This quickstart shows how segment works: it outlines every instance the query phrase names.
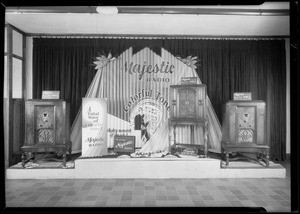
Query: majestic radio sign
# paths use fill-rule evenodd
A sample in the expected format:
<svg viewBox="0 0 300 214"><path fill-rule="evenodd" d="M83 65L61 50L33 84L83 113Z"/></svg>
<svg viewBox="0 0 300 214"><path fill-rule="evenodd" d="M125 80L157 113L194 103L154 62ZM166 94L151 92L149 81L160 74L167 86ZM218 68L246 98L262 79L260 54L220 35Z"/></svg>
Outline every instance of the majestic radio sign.
<svg viewBox="0 0 300 214"><path fill-rule="evenodd" d="M148 66L146 60L143 65L141 64L136 63L134 64L132 60L129 64L126 60L124 67L120 68L125 72L127 72L131 75L134 75L132 74L136 73L138 74L138 78L140 81L143 77L145 73L152 74L164 73L164 74L168 73L172 74L173 73L175 69L175 65L171 64L168 62L162 61L161 63L152 65L150 63ZM152 80L148 78L147 80L151 81L149 80Z"/></svg>

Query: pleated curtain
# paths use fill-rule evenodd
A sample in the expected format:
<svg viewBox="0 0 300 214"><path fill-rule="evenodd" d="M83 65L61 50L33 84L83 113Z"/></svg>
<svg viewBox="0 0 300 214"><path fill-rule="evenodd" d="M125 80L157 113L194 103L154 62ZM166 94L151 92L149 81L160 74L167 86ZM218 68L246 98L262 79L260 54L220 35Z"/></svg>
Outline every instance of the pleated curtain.
<svg viewBox="0 0 300 214"><path fill-rule="evenodd" d="M222 125L223 105L233 98L233 92L252 92L252 100L262 100L266 102L267 122L267 143L270 147L270 158L276 160L284 160L286 152L286 66L285 41L280 39L266 40L262 39L226 40L221 38L213 40L207 39L147 39L133 38L128 39L106 38L33 38L33 98L40 99L43 90L60 90L61 98L66 100L71 104L70 121L72 125L80 108L82 99L86 94L94 77L97 72L94 68L93 62L97 56L103 53L107 55L110 51L114 57L133 47L133 53L147 47L159 55L162 47L173 55L184 58L188 56L198 56L199 62L196 71L202 83L207 85L207 93L216 115Z"/></svg>

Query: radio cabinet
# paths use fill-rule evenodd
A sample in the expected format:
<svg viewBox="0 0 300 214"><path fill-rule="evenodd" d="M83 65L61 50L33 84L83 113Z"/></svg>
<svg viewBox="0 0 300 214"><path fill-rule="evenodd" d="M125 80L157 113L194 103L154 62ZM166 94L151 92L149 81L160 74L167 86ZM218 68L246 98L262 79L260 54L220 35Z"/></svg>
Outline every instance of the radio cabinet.
<svg viewBox="0 0 300 214"><path fill-rule="evenodd" d="M200 126L203 128L204 138L203 140L204 144L204 156L207 157L207 137L208 133L207 128L206 112L207 110L206 105L207 107L206 98L206 85L202 84L184 84L180 85L170 85L170 92L169 99L171 106L170 116L169 121L169 128L174 126L173 136L174 134L174 143L173 147L176 147L176 127L182 125L187 125L191 126L191 137L194 136L194 126ZM194 140L193 137L191 139L191 144L194 144ZM170 136L169 144L171 145L171 138Z"/></svg>
<svg viewBox="0 0 300 214"><path fill-rule="evenodd" d="M192 119L196 120L200 119L201 120L205 119L206 115L206 86L203 84L189 84L185 85L170 85L170 95L169 95L171 106L171 110L170 117L173 119Z"/></svg>
<svg viewBox="0 0 300 214"><path fill-rule="evenodd" d="M263 161L267 167L269 164L269 146L266 145L266 131L265 108L265 102L252 100L250 101L230 101L226 103L225 108L225 113L223 118L222 131L222 140L221 145L223 157L224 157L226 161L227 166L231 160L235 160L243 158L248 160L258 162Z"/></svg>
<svg viewBox="0 0 300 214"><path fill-rule="evenodd" d="M25 100L25 139L23 147L21 147L22 153L22 166L25 167L26 159L26 153L30 153L31 156L30 159L35 159L35 153L45 153L54 152L63 155L63 161L64 167L66 164L66 153L69 152L69 156L71 156L70 126L69 125L69 104L62 100L56 99L42 99L44 100L37 99Z"/></svg>

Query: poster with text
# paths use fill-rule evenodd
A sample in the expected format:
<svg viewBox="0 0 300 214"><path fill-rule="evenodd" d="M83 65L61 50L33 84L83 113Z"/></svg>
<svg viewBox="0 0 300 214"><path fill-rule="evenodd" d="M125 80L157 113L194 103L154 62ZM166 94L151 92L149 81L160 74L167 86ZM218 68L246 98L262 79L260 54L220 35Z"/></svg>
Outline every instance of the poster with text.
<svg viewBox="0 0 300 214"><path fill-rule="evenodd" d="M114 148L114 135L135 136L135 146L139 152L150 153L161 151L169 151L169 146L174 143L173 131L169 127L168 122L171 106L169 93L170 89L170 85L180 85L183 77L184 84L191 83L202 84L196 70L199 59L195 56L175 56L167 50L163 48L142 47L130 47L122 52L112 57L111 53L104 54L96 58L94 62L96 73L85 96L92 98L107 98L107 148ZM207 113L209 138L209 148L220 150L220 142L222 134L219 122L211 103L207 96L208 109ZM191 143L191 136L194 135L194 142L200 145L204 145L203 131L201 126L196 126L193 134L189 126L177 126L176 141L186 144ZM71 140L72 138L72 151L80 151L82 143L80 135L81 127L81 117L76 117L72 127Z"/></svg>
<svg viewBox="0 0 300 214"><path fill-rule="evenodd" d="M107 102L106 98L83 98L82 103L82 157L99 157L107 154Z"/></svg>

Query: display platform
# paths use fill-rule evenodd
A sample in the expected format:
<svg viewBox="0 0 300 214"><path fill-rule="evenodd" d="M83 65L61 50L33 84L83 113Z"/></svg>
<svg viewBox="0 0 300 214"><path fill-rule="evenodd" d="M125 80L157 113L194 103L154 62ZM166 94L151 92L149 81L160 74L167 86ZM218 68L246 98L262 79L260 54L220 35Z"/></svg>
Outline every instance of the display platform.
<svg viewBox="0 0 300 214"><path fill-rule="evenodd" d="M230 165L226 167L225 162L215 158L200 158L186 157L184 158L128 158L124 159L120 158L101 158L81 159L79 158L75 160L75 166L72 168L44 168L40 167L32 168L12 167L6 170L6 178L9 179L97 179L95 178L104 179L142 178L147 179L176 178L285 178L286 174L286 169L279 164L270 161L269 167L265 167L254 163L243 161L236 161L230 162Z"/></svg>

